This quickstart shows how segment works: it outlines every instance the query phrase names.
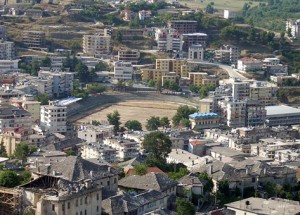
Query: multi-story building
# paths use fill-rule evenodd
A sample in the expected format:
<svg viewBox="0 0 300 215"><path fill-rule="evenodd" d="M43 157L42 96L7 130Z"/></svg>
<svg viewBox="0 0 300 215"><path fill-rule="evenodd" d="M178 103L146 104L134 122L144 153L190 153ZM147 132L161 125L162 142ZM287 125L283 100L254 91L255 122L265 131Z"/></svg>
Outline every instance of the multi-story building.
<svg viewBox="0 0 300 215"><path fill-rule="evenodd" d="M64 72L57 70L58 71L50 70L47 68L43 68L43 70L40 70L38 74L38 77L45 80L48 79L48 80L51 79L52 85L52 95L55 97L63 96L67 96L71 95L71 92L73 88L74 78L74 73L68 72Z"/></svg>
<svg viewBox="0 0 300 215"><path fill-rule="evenodd" d="M77 133L78 133L78 138L82 139L89 143L102 142L103 142L104 139L110 137L114 134L114 126L112 125L100 125L96 126L92 125L81 125L79 129Z"/></svg>
<svg viewBox="0 0 300 215"><path fill-rule="evenodd" d="M215 54L214 59L219 62L224 63L228 63L237 64L237 62L240 56L240 51L238 47L231 45L224 45L219 49L215 50Z"/></svg>
<svg viewBox="0 0 300 215"><path fill-rule="evenodd" d="M268 106L277 104L277 89L278 89L276 85L268 82L261 82L255 81L254 83L250 84L250 99L258 101L265 106Z"/></svg>
<svg viewBox="0 0 300 215"><path fill-rule="evenodd" d="M166 70L154 69L141 69L141 76L143 81L147 81L152 80L157 83L159 83L161 81L162 77L168 74L170 72Z"/></svg>
<svg viewBox="0 0 300 215"><path fill-rule="evenodd" d="M133 73L133 69L132 64L131 62L117 61L114 65L114 78L117 80L132 80Z"/></svg>
<svg viewBox="0 0 300 215"><path fill-rule="evenodd" d="M142 10L138 12L139 18L139 20L146 20L150 19L152 14L151 10Z"/></svg>
<svg viewBox="0 0 300 215"><path fill-rule="evenodd" d="M174 29L170 28L164 28L160 29L157 29L155 35L155 39L157 43L158 50L165 51L181 51L182 49L183 42L181 37L179 33Z"/></svg>
<svg viewBox="0 0 300 215"><path fill-rule="evenodd" d="M232 96L234 100L243 100L249 98L250 94L250 84L247 82L235 79L230 79L231 84L232 88Z"/></svg>
<svg viewBox="0 0 300 215"><path fill-rule="evenodd" d="M57 105L57 103L53 101L50 101L48 105L41 106L41 115L40 119L41 121L41 125L42 129L51 133L65 133L67 130L67 124L66 126L67 117L66 112L67 114L67 107Z"/></svg>
<svg viewBox="0 0 300 215"><path fill-rule="evenodd" d="M228 97L224 99L226 100L220 101L218 103L221 110L221 116L222 120L227 126L235 128L238 127L243 127L245 126L246 118L246 102L244 101L236 100L232 99L234 98Z"/></svg>
<svg viewBox="0 0 300 215"><path fill-rule="evenodd" d="M207 34L203 33L184 33L186 34L182 34L181 36L183 43L183 50L186 51L188 50L191 45L196 44L200 44L204 46L202 47L206 47L207 38L208 38Z"/></svg>
<svg viewBox="0 0 300 215"><path fill-rule="evenodd" d="M41 31L23 31L22 34L23 38L23 42L27 47L32 48L43 48L45 45L45 32Z"/></svg>
<svg viewBox="0 0 300 215"><path fill-rule="evenodd" d="M237 69L243 71L251 71L262 70L263 66L263 62L259 60L253 58L249 58L245 57L243 58L238 60L237 65Z"/></svg>
<svg viewBox="0 0 300 215"><path fill-rule="evenodd" d="M219 127L220 117L215 113L195 113L188 116L191 123L191 128L194 129L200 130L203 129L215 128Z"/></svg>
<svg viewBox="0 0 300 215"><path fill-rule="evenodd" d="M197 31L197 21L189 20L172 20L168 22L168 26L169 28L173 28L177 30L179 34L183 34L194 33Z"/></svg>
<svg viewBox="0 0 300 215"><path fill-rule="evenodd" d="M120 139L114 138L107 138L104 140L104 144L113 148L117 150L117 159L120 161L124 161L129 160L138 156L140 147L138 143L133 140L121 138Z"/></svg>
<svg viewBox="0 0 300 215"><path fill-rule="evenodd" d="M289 29L290 29L292 37L295 38L299 38L300 36L300 20L292 21L294 20L288 20L286 23L286 30L288 33Z"/></svg>
<svg viewBox="0 0 300 215"><path fill-rule="evenodd" d="M53 98L53 90L52 92L53 86L53 79L42 79L38 78L38 80L37 78L33 84L36 86L37 92L39 95L46 94L51 98L52 96Z"/></svg>
<svg viewBox="0 0 300 215"><path fill-rule="evenodd" d="M199 86L207 85L208 86L217 86L219 79L214 76L208 75L207 73L201 72L190 72L189 75L190 84L192 85Z"/></svg>
<svg viewBox="0 0 300 215"><path fill-rule="evenodd" d="M21 70L18 67L18 65L19 59L15 60L0 60L0 73L9 73L18 72Z"/></svg>
<svg viewBox="0 0 300 215"><path fill-rule="evenodd" d="M184 59L156 59L156 69L160 70L164 70L170 72L174 72L178 75L180 76L181 74L181 66L186 64L188 62Z"/></svg>
<svg viewBox="0 0 300 215"><path fill-rule="evenodd" d="M91 35L84 35L83 38L83 53L87 55L97 57L101 57L110 53L111 45L111 36L107 36Z"/></svg>
<svg viewBox="0 0 300 215"><path fill-rule="evenodd" d="M180 76L181 78L184 77L188 77L190 72L192 72L192 71L194 68L195 67L191 64L183 64L185 65L181 65L181 72Z"/></svg>
<svg viewBox="0 0 300 215"><path fill-rule="evenodd" d="M177 83L179 79L179 76L175 75L177 74L173 72L171 72L167 73L168 74L162 76L161 80L162 86L166 85L164 84L168 82L170 83L171 82Z"/></svg>
<svg viewBox="0 0 300 215"><path fill-rule="evenodd" d="M7 40L7 27L4 25L0 25L0 40L5 41Z"/></svg>
<svg viewBox="0 0 300 215"><path fill-rule="evenodd" d="M280 63L280 59L276 58L265 58L263 61L263 67L267 73L273 75L277 76L284 75L288 75L288 65L284 65Z"/></svg>
<svg viewBox="0 0 300 215"><path fill-rule="evenodd" d="M117 59L118 61L131 62L133 64L137 64L139 62L140 56L140 51L138 50L119 50L118 53Z"/></svg>
<svg viewBox="0 0 300 215"><path fill-rule="evenodd" d="M265 124L266 116L266 112L265 105L263 104L258 100L248 100L246 104L246 126L249 127L257 126L261 126Z"/></svg>
<svg viewBox="0 0 300 215"><path fill-rule="evenodd" d="M266 125L271 126L283 126L296 125L300 124L300 109L292 107L285 105L276 105L274 106L266 106L266 112L267 110L266 119Z"/></svg>
<svg viewBox="0 0 300 215"><path fill-rule="evenodd" d="M188 59L190 60L199 61L203 61L204 59L204 54L205 50L203 46L204 45L198 44L194 44L189 47L188 55Z"/></svg>
<svg viewBox="0 0 300 215"><path fill-rule="evenodd" d="M0 60L11 60L15 59L15 46L14 42L2 41L0 41Z"/></svg>
<svg viewBox="0 0 300 215"><path fill-rule="evenodd" d="M98 159L103 160L109 163L113 163L118 161L117 154L117 150L114 148L110 146L105 145L101 143L86 143L88 144L84 144L81 148L81 157L85 159Z"/></svg>

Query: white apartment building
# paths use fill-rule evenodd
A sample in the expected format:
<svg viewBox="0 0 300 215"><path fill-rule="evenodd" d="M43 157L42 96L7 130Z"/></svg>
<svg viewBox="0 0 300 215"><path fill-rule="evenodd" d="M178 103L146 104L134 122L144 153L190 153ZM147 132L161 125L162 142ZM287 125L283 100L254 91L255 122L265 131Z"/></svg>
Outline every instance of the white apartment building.
<svg viewBox="0 0 300 215"><path fill-rule="evenodd" d="M113 163L117 161L118 161L117 156L117 150L109 146L103 144L97 143L90 143L83 145L81 148L81 157L85 159L96 159L103 160L109 163Z"/></svg>
<svg viewBox="0 0 300 215"><path fill-rule="evenodd" d="M150 18L151 18L151 14L152 14L151 10L142 10L138 12L139 18L139 20L146 20Z"/></svg>
<svg viewBox="0 0 300 215"><path fill-rule="evenodd" d="M37 91L39 95L43 94L47 94L49 97L53 97L53 90L52 92L53 86L53 80L51 79L47 79L37 78L33 83L36 87Z"/></svg>
<svg viewBox="0 0 300 215"><path fill-rule="evenodd" d="M44 68L46 70L40 70L38 74L39 78L45 79L52 80L52 95L56 97L63 96L61 95L66 96L70 95L73 88L74 78L74 73L69 72L55 71Z"/></svg>
<svg viewBox="0 0 300 215"><path fill-rule="evenodd" d="M16 72L20 71L19 70L18 64L19 60L19 59L15 60L0 60L0 73Z"/></svg>
<svg viewBox="0 0 300 215"><path fill-rule="evenodd" d="M161 29L157 28L155 34L155 39L157 43L158 50L165 51L182 51L183 41L180 35L175 29L171 28L163 28Z"/></svg>
<svg viewBox="0 0 300 215"><path fill-rule="evenodd" d="M112 138L108 138L104 140L104 144L113 148L117 150L117 157L119 160L120 161L124 161L129 160L138 156L140 145L136 142L133 140L125 139L121 138L121 139Z"/></svg>
<svg viewBox="0 0 300 215"><path fill-rule="evenodd" d="M188 59L190 60L203 61L204 59L204 54L205 50L203 46L204 45L198 44L194 44L189 47Z"/></svg>
<svg viewBox="0 0 300 215"><path fill-rule="evenodd" d="M0 40L5 41L7 40L7 27L4 25L0 25Z"/></svg>
<svg viewBox="0 0 300 215"><path fill-rule="evenodd" d="M89 143L102 142L103 142L104 139L110 137L114 134L114 126L112 125L101 125L97 126L91 125L81 125L79 129L77 133L78 133L78 138L82 139Z"/></svg>
<svg viewBox="0 0 300 215"><path fill-rule="evenodd" d="M243 71L250 71L261 70L263 67L263 62L259 60L253 58L249 58L245 57L246 58L243 58L239 60L238 59L237 69Z"/></svg>
<svg viewBox="0 0 300 215"><path fill-rule="evenodd" d="M50 101L48 105L41 106L41 117L40 117L42 129L51 133L65 133L67 130L66 122L67 120L67 107L63 106L58 106L55 101Z"/></svg>
<svg viewBox="0 0 300 215"><path fill-rule="evenodd" d="M277 104L277 91L278 87L274 84L267 82L262 82L256 81L251 84L250 85L250 99L255 101L259 101L262 105L267 106L273 105Z"/></svg>
<svg viewBox="0 0 300 215"><path fill-rule="evenodd" d="M111 36L107 36L91 35L84 35L83 38L83 52L84 54L96 57L101 57L110 53L111 45Z"/></svg>
<svg viewBox="0 0 300 215"><path fill-rule="evenodd" d="M300 36L300 19L294 21L292 20L288 20L286 23L286 31L288 32L289 29L291 29L291 34L293 38L299 38Z"/></svg>
<svg viewBox="0 0 300 215"><path fill-rule="evenodd" d="M221 110L221 116L223 119L223 120L227 126L235 128L240 127L244 127L246 122L246 102L244 101L235 100L230 97L227 97L225 100L221 101L218 102L219 106Z"/></svg>
<svg viewBox="0 0 300 215"><path fill-rule="evenodd" d="M284 65L280 63L280 59L276 58L266 58L263 60L263 64L264 68L269 74L278 76L279 75L288 75L288 65Z"/></svg>
<svg viewBox="0 0 300 215"><path fill-rule="evenodd" d="M15 59L15 46L14 42L4 41L0 41L0 60L11 60Z"/></svg>
<svg viewBox="0 0 300 215"><path fill-rule="evenodd" d="M219 49L215 50L215 55L214 59L217 61L224 63L229 63L236 64L240 56L240 51L238 47L231 45L224 45Z"/></svg>
<svg viewBox="0 0 300 215"><path fill-rule="evenodd" d="M117 80L132 80L133 70L132 63L130 62L117 61L114 65L114 78Z"/></svg>
<svg viewBox="0 0 300 215"><path fill-rule="evenodd" d="M249 98L250 92L250 84L247 82L235 79L230 79L231 84L232 88L232 96L234 100L243 100Z"/></svg>

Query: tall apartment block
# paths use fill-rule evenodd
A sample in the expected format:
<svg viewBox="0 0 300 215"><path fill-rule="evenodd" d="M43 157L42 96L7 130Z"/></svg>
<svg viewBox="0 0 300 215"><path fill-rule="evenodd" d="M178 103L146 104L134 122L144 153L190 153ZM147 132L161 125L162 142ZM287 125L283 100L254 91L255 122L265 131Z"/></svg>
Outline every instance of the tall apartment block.
<svg viewBox="0 0 300 215"><path fill-rule="evenodd" d="M206 47L207 38L208 38L207 34L203 33L184 33L186 34L182 34L181 36L183 43L183 50L187 51L191 45L198 44L200 44L204 46L202 47Z"/></svg>
<svg viewBox="0 0 300 215"><path fill-rule="evenodd" d="M48 131L51 133L57 133L55 132L61 133L65 133L67 130L66 122L67 118L67 107L58 105L53 101L49 101L49 105L41 106L41 115L40 120L41 118L41 126L43 130Z"/></svg>
<svg viewBox="0 0 300 215"><path fill-rule="evenodd" d="M214 57L216 61L223 63L230 63L237 64L237 60L239 59L240 55L240 51L238 47L231 45L224 45L219 49L215 50L215 57Z"/></svg>
<svg viewBox="0 0 300 215"><path fill-rule="evenodd" d="M0 41L0 60L11 60L15 59L15 46L14 42L4 41Z"/></svg>
<svg viewBox="0 0 300 215"><path fill-rule="evenodd" d="M97 57L101 57L110 53L111 43L111 36L107 36L91 35L84 35L83 38L83 53L87 55Z"/></svg>
<svg viewBox="0 0 300 215"><path fill-rule="evenodd" d="M137 64L140 58L140 54L139 50L120 50L119 49L118 54L117 58L119 62L120 61L131 62L133 64Z"/></svg>
<svg viewBox="0 0 300 215"><path fill-rule="evenodd" d="M0 40L5 41L7 40L7 27L4 25L0 25Z"/></svg>
<svg viewBox="0 0 300 215"><path fill-rule="evenodd" d="M114 78L118 80L132 80L133 70L133 68L131 62L116 61L114 67Z"/></svg>
<svg viewBox="0 0 300 215"><path fill-rule="evenodd" d="M32 48L41 48L45 47L45 32L41 31L23 31L22 36L23 34L23 42L27 47Z"/></svg>
<svg viewBox="0 0 300 215"><path fill-rule="evenodd" d="M172 20L168 22L168 26L169 28L173 28L177 30L179 34L195 33L197 30L197 21L189 20Z"/></svg>

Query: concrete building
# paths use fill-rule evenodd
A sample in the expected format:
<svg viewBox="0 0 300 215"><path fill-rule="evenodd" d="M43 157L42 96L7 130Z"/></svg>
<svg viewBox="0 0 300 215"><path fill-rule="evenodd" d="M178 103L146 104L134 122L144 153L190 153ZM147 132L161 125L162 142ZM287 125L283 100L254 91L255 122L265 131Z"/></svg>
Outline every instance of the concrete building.
<svg viewBox="0 0 300 215"><path fill-rule="evenodd" d="M25 45L29 48L44 48L45 46L45 32L41 31L23 31L22 33L23 41L24 45Z"/></svg>
<svg viewBox="0 0 300 215"><path fill-rule="evenodd" d="M280 63L280 59L276 58L265 58L263 61L263 67L267 73L272 75L279 76L284 75L282 76L288 75L288 65L284 65Z"/></svg>
<svg viewBox="0 0 300 215"><path fill-rule="evenodd" d="M110 146L102 144L103 143L86 143L88 144L84 144L81 148L81 157L85 159L92 159L103 160L109 163L113 163L118 161L117 154L117 150Z"/></svg>
<svg viewBox="0 0 300 215"><path fill-rule="evenodd" d="M53 79L49 78L51 79L36 79L34 83L35 87L36 85L37 92L39 95L46 94L50 97L53 97Z"/></svg>
<svg viewBox="0 0 300 215"><path fill-rule="evenodd" d="M197 21L189 20L172 20L168 22L168 26L169 28L173 28L177 30L179 34L195 33L197 30Z"/></svg>
<svg viewBox="0 0 300 215"><path fill-rule="evenodd" d="M194 44L189 47L188 55L188 59L190 60L199 61L203 61L204 59L204 54L205 50L203 46L204 45L198 44Z"/></svg>
<svg viewBox="0 0 300 215"><path fill-rule="evenodd" d="M238 47L231 45L223 45L223 46L216 50L215 49L215 54L214 59L219 62L229 64L237 64L237 62L240 56L240 51Z"/></svg>
<svg viewBox="0 0 300 215"><path fill-rule="evenodd" d="M237 215L265 215L276 214L280 215L282 214L295 215L299 214L300 209L300 205L299 202L285 199L275 198L266 199L253 197L249 198L226 204L225 203L225 207L231 211L232 211Z"/></svg>
<svg viewBox="0 0 300 215"><path fill-rule="evenodd" d="M139 18L139 20L146 20L150 19L152 14L151 10L142 10L138 12Z"/></svg>
<svg viewBox="0 0 300 215"><path fill-rule="evenodd" d="M137 64L139 62L140 56L140 51L138 50L119 50L118 53L117 59L118 61L131 62L133 64Z"/></svg>
<svg viewBox="0 0 300 215"><path fill-rule="evenodd" d="M22 198L24 205L24 207L33 209L35 214L46 215L63 215L67 214L82 215L84 214L87 215L91 214L96 215L101 215L102 189L98 187L93 183L91 179L83 180L85 181L72 182L64 179L59 176L55 177L49 175L45 175L17 188L23 193Z"/></svg>
<svg viewBox="0 0 300 215"><path fill-rule="evenodd" d="M117 61L114 65L114 78L117 80L132 80L133 72L133 68L131 62Z"/></svg>
<svg viewBox="0 0 300 215"><path fill-rule="evenodd" d="M277 96L277 91L278 87L274 84L267 82L262 82L256 81L251 84L250 85L250 99L253 100L258 101L262 104L266 106L274 105L278 103Z"/></svg>
<svg viewBox="0 0 300 215"><path fill-rule="evenodd" d="M0 25L0 40L5 41L7 40L7 27L4 25Z"/></svg>
<svg viewBox="0 0 300 215"><path fill-rule="evenodd" d="M65 133L67 130L67 124L66 126L67 117L66 112L67 114L67 107L63 106L58 106L55 101L50 101L48 105L41 106L41 118L40 116L41 123L41 127L46 131L52 133Z"/></svg>
<svg viewBox="0 0 300 215"><path fill-rule="evenodd" d="M89 143L101 142L105 139L112 136L114 132L114 126L112 125L100 125L96 126L92 125L81 125L78 131L77 130L78 138L79 138Z"/></svg>
<svg viewBox="0 0 300 215"><path fill-rule="evenodd" d="M0 73L9 73L18 72L21 70L18 67L18 65L19 59L15 60L0 60Z"/></svg>
<svg viewBox="0 0 300 215"><path fill-rule="evenodd" d="M38 19L43 17L44 13L43 14L43 10L39 9L27 9L24 14L25 16Z"/></svg>
<svg viewBox="0 0 300 215"><path fill-rule="evenodd" d="M0 41L0 60L14 60L15 58L15 46L14 42L2 41Z"/></svg>
<svg viewBox="0 0 300 215"><path fill-rule="evenodd" d="M224 19L232 19L236 17L236 12L228 10L224 10Z"/></svg>
<svg viewBox="0 0 300 215"><path fill-rule="evenodd" d="M163 75L161 81L163 87L167 81L168 82L178 83L179 77L180 76L177 76L175 72L170 72L165 75Z"/></svg>
<svg viewBox="0 0 300 215"><path fill-rule="evenodd" d="M166 70L156 69L141 69L141 76L143 81L147 81L152 80L157 83L159 83L162 79L162 77L167 75L170 72Z"/></svg>
<svg viewBox="0 0 300 215"><path fill-rule="evenodd" d="M171 28L163 28L161 29L157 29L155 33L155 39L157 43L157 46L158 50L163 51L179 51L179 53L182 49L183 42L181 37L180 36L180 35L175 29Z"/></svg>
<svg viewBox="0 0 300 215"><path fill-rule="evenodd" d="M262 70L263 66L263 62L259 60L253 58L249 58L245 57L243 58L238 60L237 65L237 69L243 71L252 72L250 71L254 72L252 71Z"/></svg>
<svg viewBox="0 0 300 215"><path fill-rule="evenodd" d="M291 30L291 34L293 38L299 38L300 36L300 20L288 20L286 23L286 31L288 32L290 28Z"/></svg>
<svg viewBox="0 0 300 215"><path fill-rule="evenodd" d="M285 105L277 105L273 106L267 106L266 109L267 113L266 114L266 125L271 126L279 126L292 125L296 125L300 124L300 109L299 109Z"/></svg>
<svg viewBox="0 0 300 215"><path fill-rule="evenodd" d="M189 76L190 83L191 85L200 86L205 86L203 85L210 86L217 86L219 79L212 75L208 75L207 73L203 72L190 72L188 78Z"/></svg>
<svg viewBox="0 0 300 215"><path fill-rule="evenodd" d="M181 73L181 66L186 64L188 62L184 59L156 59L156 69L158 70L162 70L170 72L175 72L177 76L178 74L180 77Z"/></svg>
<svg viewBox="0 0 300 215"><path fill-rule="evenodd" d="M207 34L203 33L184 33L186 34L182 34L181 36L183 43L183 50L187 52L190 46L196 44L200 44L204 46L202 47L206 47L207 40L208 38Z"/></svg>
<svg viewBox="0 0 300 215"><path fill-rule="evenodd" d="M52 84L52 92L51 94L55 97L66 96L70 96L73 88L74 78L74 73L70 72L64 72L60 70L54 71L56 70L50 70L50 68L41 68L43 69L38 72L38 77L45 80L52 80L50 81Z"/></svg>
<svg viewBox="0 0 300 215"><path fill-rule="evenodd" d="M261 101L255 100L248 100L246 104L246 126L249 127L258 126L262 126L265 124L266 116L266 112L265 105L260 102Z"/></svg>
<svg viewBox="0 0 300 215"><path fill-rule="evenodd" d="M111 45L111 36L107 36L91 35L84 35L83 38L83 53L89 56L98 57L102 57L110 53Z"/></svg>
<svg viewBox="0 0 300 215"><path fill-rule="evenodd" d="M232 96L234 100L244 100L248 98L249 98L250 94L250 86L249 82L239 80L235 79L230 79L231 84L232 88Z"/></svg>
<svg viewBox="0 0 300 215"><path fill-rule="evenodd" d="M192 129L196 129L198 130L211 128L215 128L219 127L220 117L215 113L196 113L189 115L189 121L190 119Z"/></svg>

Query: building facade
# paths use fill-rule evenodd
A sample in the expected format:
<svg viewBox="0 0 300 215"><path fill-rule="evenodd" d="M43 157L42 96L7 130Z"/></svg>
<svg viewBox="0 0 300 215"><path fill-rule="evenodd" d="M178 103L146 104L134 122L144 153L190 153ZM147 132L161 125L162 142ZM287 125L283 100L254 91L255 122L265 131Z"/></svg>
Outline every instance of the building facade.
<svg viewBox="0 0 300 215"><path fill-rule="evenodd" d="M101 57L106 55L110 53L111 45L111 36L107 36L91 35L84 35L83 38L83 53L87 55L97 57Z"/></svg>

